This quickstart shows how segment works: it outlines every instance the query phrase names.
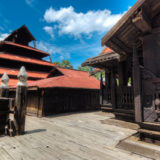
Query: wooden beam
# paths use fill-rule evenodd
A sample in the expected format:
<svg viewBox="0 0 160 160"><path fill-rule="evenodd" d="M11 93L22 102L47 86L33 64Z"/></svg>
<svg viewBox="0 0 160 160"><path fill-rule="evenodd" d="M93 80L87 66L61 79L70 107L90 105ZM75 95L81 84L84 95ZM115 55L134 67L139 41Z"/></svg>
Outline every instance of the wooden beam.
<svg viewBox="0 0 160 160"><path fill-rule="evenodd" d="M142 32L144 33L149 32L153 31L152 30L151 23L149 19L144 10L141 9L141 10L137 15L136 17L132 19L133 24Z"/></svg>
<svg viewBox="0 0 160 160"><path fill-rule="evenodd" d="M122 42L118 37L113 37L112 40L112 42L118 46L118 47L122 48L122 50L128 53L128 52L131 53L132 51L132 49L128 47L127 46L127 45ZM119 52L118 51L118 53L119 53Z"/></svg>
<svg viewBox="0 0 160 160"><path fill-rule="evenodd" d="M102 38L101 43L103 45L104 45L116 34L123 25L125 25L132 15L134 15L134 14L137 10L143 6L146 1L147 0L138 0L128 12L126 12L126 14L119 20L117 24L113 26L111 30Z"/></svg>
<svg viewBox="0 0 160 160"><path fill-rule="evenodd" d="M142 112L141 97L141 82L140 73L139 60L137 52L136 45L133 45L133 68L132 72L133 80L134 96L135 113L135 121L138 122L142 122Z"/></svg>

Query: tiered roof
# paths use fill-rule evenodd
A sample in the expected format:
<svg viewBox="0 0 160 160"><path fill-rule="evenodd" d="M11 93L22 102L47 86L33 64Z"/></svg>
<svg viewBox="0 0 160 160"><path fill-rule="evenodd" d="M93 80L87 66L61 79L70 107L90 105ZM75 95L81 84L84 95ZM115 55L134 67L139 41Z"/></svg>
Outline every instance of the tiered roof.
<svg viewBox="0 0 160 160"><path fill-rule="evenodd" d="M29 31L26 26L23 26L18 29L12 32L4 41L0 42L0 73L1 77L4 72L6 72L9 76L10 77L9 86L14 87L16 86L17 82L17 77L19 70L20 66L25 66L28 76L28 80L27 82L30 87L47 88L55 87L68 88L80 88L95 89L99 89L99 81L93 77L88 74L87 72L74 70L72 69L67 69L55 66L52 62L50 62L43 60L44 57L51 56L47 53L32 47L28 46L28 43L33 40L35 41L35 39Z"/></svg>
<svg viewBox="0 0 160 160"><path fill-rule="evenodd" d="M31 33L29 31L26 26L23 26L18 29L12 32L5 40L0 42L0 73L1 77L4 72L5 72L9 75L10 79L9 84L11 86L15 86L17 82L17 77L19 69L21 66L25 66L27 70L28 76L28 83L38 80L46 78L55 65L53 63L43 60L44 57L50 56L49 54L45 52L29 46L28 47L28 43L35 39Z"/></svg>

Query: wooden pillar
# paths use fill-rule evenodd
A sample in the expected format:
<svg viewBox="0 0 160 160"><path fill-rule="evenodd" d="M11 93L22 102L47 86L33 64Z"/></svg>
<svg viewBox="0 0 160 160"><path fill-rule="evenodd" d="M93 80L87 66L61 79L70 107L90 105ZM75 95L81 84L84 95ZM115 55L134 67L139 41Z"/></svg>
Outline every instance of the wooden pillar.
<svg viewBox="0 0 160 160"><path fill-rule="evenodd" d="M103 79L102 74L101 72L100 81L100 105L103 105Z"/></svg>
<svg viewBox="0 0 160 160"><path fill-rule="evenodd" d="M9 97L9 85L8 87L9 78L7 74L8 73L4 73L1 79L0 93L0 97Z"/></svg>
<svg viewBox="0 0 160 160"><path fill-rule="evenodd" d="M16 129L16 133L17 135L21 135L24 134L25 128L26 109L27 105L27 85L26 80L27 82L27 76L28 78L26 71L24 67L21 67L20 71L18 75L18 81L16 91L16 101L15 99L16 105L16 113L14 118L15 118L14 120Z"/></svg>
<svg viewBox="0 0 160 160"><path fill-rule="evenodd" d="M139 59L136 46L137 45L133 45L133 68L132 73L134 93L134 98L135 114L135 121L138 122L142 122L142 110L141 95L141 79L140 74Z"/></svg>
<svg viewBox="0 0 160 160"><path fill-rule="evenodd" d="M116 95L115 91L116 87L116 81L115 74L112 68L111 73L111 97L112 109L114 110L116 107Z"/></svg>

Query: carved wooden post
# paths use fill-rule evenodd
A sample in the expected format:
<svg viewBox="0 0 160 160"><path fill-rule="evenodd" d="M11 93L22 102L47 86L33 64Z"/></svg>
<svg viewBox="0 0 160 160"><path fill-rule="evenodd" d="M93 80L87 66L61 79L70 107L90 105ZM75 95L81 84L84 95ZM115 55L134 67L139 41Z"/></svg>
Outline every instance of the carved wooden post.
<svg viewBox="0 0 160 160"><path fill-rule="evenodd" d="M141 101L141 82L140 73L139 60L137 52L136 45L133 45L133 68L132 73L133 79L134 97L135 113L135 118L136 122L142 122L142 109L141 104L142 106Z"/></svg>
<svg viewBox="0 0 160 160"><path fill-rule="evenodd" d="M8 87L9 78L6 72L5 72L2 77L1 80L0 93L0 97L8 97L9 95L9 85Z"/></svg>
<svg viewBox="0 0 160 160"><path fill-rule="evenodd" d="M0 92L0 99L1 97L0 104L0 112L3 114L0 114L0 134L4 134L5 133L5 129L7 122L9 118L9 101L6 99L2 97L8 97L9 95L9 85L8 87L9 78L7 74L5 73L4 73L1 79Z"/></svg>
<svg viewBox="0 0 160 160"><path fill-rule="evenodd" d="M26 115L27 99L27 82L26 84L27 78L28 78L27 73L24 66L22 66L18 75L18 81L16 91L16 112L15 119L16 133L17 135L21 135L24 134L25 128L25 119Z"/></svg>
<svg viewBox="0 0 160 160"><path fill-rule="evenodd" d="M103 105L103 79L102 74L101 72L100 83L100 105Z"/></svg>

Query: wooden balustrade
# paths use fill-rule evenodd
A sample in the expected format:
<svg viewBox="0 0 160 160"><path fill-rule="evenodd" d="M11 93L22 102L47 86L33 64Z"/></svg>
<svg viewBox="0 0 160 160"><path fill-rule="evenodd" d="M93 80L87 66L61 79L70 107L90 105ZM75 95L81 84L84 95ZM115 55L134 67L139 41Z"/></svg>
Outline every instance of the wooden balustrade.
<svg viewBox="0 0 160 160"><path fill-rule="evenodd" d="M9 78L7 74L5 72L1 79L0 94L0 135L4 135L3 134L11 136L20 135L24 134L25 128L26 107L27 99L27 82L26 84L27 79L27 75L26 71L24 67L21 67L20 71L18 75L18 81L16 89L16 96L13 100L13 98L8 98L9 96L9 85L8 87ZM13 114L13 119L10 118L10 114Z"/></svg>

